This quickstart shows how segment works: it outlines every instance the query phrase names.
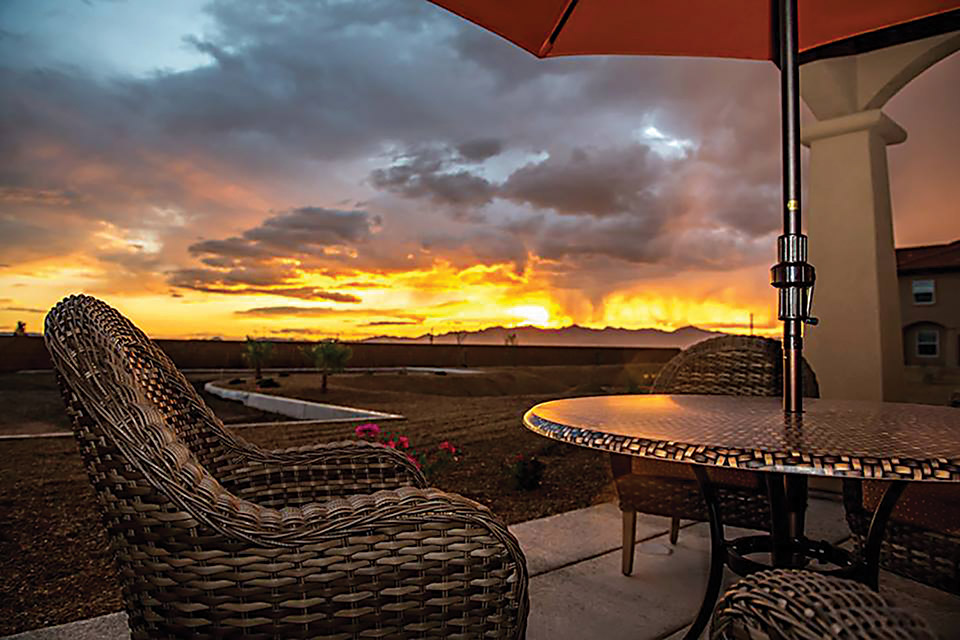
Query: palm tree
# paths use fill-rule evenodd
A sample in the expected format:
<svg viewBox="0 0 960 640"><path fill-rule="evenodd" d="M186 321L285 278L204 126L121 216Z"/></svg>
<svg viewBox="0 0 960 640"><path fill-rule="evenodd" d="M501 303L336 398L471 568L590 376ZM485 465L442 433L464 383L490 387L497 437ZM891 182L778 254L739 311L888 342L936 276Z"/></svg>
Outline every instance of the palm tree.
<svg viewBox="0 0 960 640"><path fill-rule="evenodd" d="M272 352L273 344L267 341L247 336L243 356L247 363L255 368L255 376L258 380L262 378L262 367L270 357Z"/></svg>
<svg viewBox="0 0 960 640"><path fill-rule="evenodd" d="M349 346L345 345L334 339L326 339L309 348L304 348L304 352L318 370L322 371L322 380L321 393L327 393L328 375L341 372L352 355L352 350Z"/></svg>
<svg viewBox="0 0 960 640"><path fill-rule="evenodd" d="M13 334L15 336L26 336L26 323L23 321L17 321L17 325L15 330Z"/></svg>

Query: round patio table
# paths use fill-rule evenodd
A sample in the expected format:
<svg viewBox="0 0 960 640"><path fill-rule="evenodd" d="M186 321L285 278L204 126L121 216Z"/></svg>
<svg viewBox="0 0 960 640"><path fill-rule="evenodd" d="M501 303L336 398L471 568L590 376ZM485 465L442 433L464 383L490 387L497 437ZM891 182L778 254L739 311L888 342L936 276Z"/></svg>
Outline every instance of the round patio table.
<svg viewBox="0 0 960 640"><path fill-rule="evenodd" d="M688 395L628 395L562 399L539 404L528 411L523 418L526 427L542 435L571 444L621 454L690 464L701 489L709 516L711 536L711 561L706 593L699 612L686 637L697 639L707 624L721 586L724 565L740 576L771 567L800 569L813 559L836 567L824 573L854 578L877 589L880 549L886 523L895 504L908 482L960 482L960 409L914 404L805 399L803 414L785 417L780 398ZM807 539L804 533L807 479L812 476L891 481L874 513L860 558L827 542ZM771 533L725 540L719 504L706 470L714 467L762 472L770 502ZM770 553L769 565L748 556L760 553Z"/></svg>

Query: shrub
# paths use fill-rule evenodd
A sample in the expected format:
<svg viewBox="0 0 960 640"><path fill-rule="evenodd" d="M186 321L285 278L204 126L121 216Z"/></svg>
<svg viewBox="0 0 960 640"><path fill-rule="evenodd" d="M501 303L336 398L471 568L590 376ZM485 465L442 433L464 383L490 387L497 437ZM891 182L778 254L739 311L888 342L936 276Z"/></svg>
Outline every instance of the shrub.
<svg viewBox="0 0 960 640"><path fill-rule="evenodd" d="M526 455L518 454L507 468L508 473L515 489L526 491L531 491L540 487L542 482L545 465L544 463L531 454Z"/></svg>

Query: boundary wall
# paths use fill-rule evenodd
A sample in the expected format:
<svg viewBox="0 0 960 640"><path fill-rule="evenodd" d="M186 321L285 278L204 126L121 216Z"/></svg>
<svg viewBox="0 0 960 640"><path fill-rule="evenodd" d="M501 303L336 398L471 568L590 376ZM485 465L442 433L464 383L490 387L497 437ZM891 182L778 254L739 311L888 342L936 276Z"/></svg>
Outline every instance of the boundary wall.
<svg viewBox="0 0 960 640"><path fill-rule="evenodd" d="M664 364L681 350L676 348L586 347L576 346L533 346L370 343L344 343L351 347L353 354L348 364L350 368L419 366L424 367L482 367L515 366L652 364ZM155 341L181 369L226 369L249 368L243 359L244 341L196 340L160 340ZM39 369L50 369L52 365L41 337L31 336L24 337L0 336L0 372ZM302 352L302 348L314 342L275 342L271 357L264 366L268 368L299 368L311 366Z"/></svg>

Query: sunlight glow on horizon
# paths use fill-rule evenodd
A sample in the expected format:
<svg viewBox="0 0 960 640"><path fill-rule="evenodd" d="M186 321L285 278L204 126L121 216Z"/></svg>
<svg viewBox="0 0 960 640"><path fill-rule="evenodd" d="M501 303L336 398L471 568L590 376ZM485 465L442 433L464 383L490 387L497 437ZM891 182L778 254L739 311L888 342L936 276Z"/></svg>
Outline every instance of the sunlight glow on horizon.
<svg viewBox="0 0 960 640"><path fill-rule="evenodd" d="M330 336L352 341L382 335L409 337L458 331L476 331L495 326L511 327L530 326L558 329L574 325L597 329L609 327L629 329L654 328L669 332L690 325L710 330L746 333L751 311L754 315L754 331L761 335L775 335L778 331L773 309L752 309L731 293L717 294L717 299L697 299L684 296L673 285L645 283L642 289L611 294L597 304L568 309L534 265L521 277L508 265L481 265L460 269L438 260L430 269L392 273L350 273L349 282L337 287L337 278L304 276L301 283L315 284L328 291L354 294L363 301L355 303L294 299L265 291L255 292L215 293L165 286L161 279L149 290L103 290L105 276L90 265L66 266L40 263L29 277L0 268L0 289L11 297L0 297L0 331L12 331L19 319L27 322L29 332L41 332L43 314L61 298L72 292L87 292L116 307L151 336L158 338L205 338L242 339L246 334L277 339L317 339ZM104 242L114 246L118 239L105 233Z"/></svg>

